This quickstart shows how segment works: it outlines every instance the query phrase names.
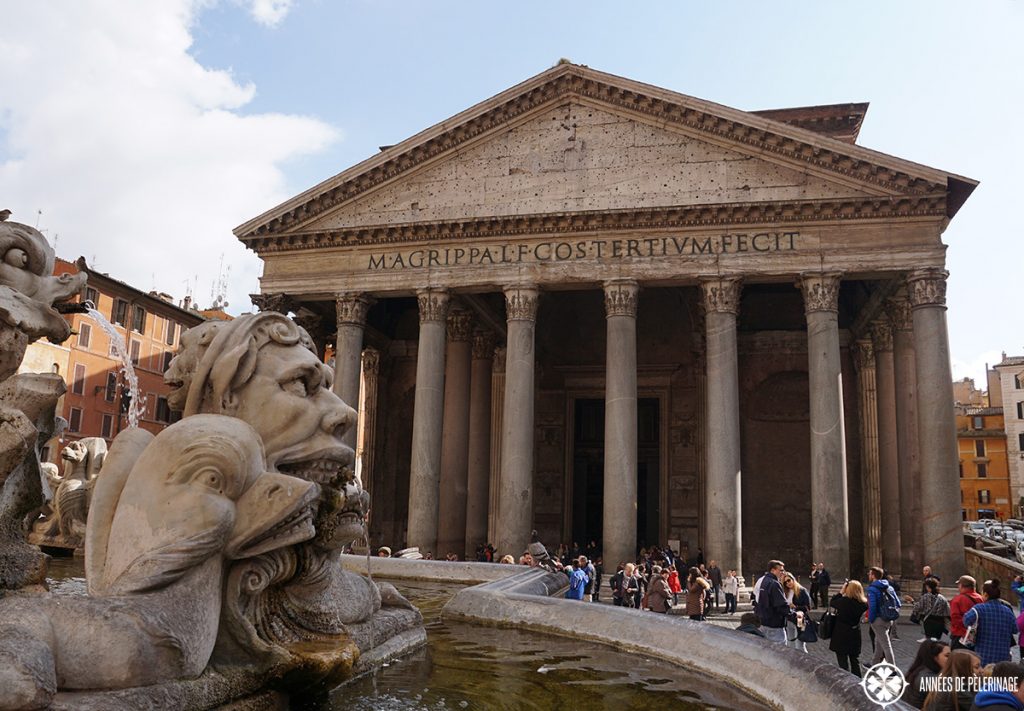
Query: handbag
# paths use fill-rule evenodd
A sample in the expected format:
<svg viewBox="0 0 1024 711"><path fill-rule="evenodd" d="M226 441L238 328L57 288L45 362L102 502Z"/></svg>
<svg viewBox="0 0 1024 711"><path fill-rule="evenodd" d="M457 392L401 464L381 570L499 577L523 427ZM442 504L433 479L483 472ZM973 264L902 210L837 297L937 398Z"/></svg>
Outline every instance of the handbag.
<svg viewBox="0 0 1024 711"><path fill-rule="evenodd" d="M804 627L797 633L797 640L806 643L812 643L817 642L819 636L818 631L819 627L818 623L807 617L804 622Z"/></svg>
<svg viewBox="0 0 1024 711"><path fill-rule="evenodd" d="M830 639L834 631L837 614L835 608L829 607L821 617L818 624L817 635L822 639Z"/></svg>

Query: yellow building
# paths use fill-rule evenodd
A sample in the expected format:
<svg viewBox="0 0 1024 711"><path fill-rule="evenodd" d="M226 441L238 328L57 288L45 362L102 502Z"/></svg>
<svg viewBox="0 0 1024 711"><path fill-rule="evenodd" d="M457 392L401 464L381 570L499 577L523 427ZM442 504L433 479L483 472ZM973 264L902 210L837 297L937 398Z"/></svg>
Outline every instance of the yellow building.
<svg viewBox="0 0 1024 711"><path fill-rule="evenodd" d="M997 518L1002 520L1013 517L1015 510L1010 495L1010 489L1005 428L1002 407L966 407L958 406L956 418L960 468L961 496L962 513L965 520L976 520L982 518Z"/></svg>

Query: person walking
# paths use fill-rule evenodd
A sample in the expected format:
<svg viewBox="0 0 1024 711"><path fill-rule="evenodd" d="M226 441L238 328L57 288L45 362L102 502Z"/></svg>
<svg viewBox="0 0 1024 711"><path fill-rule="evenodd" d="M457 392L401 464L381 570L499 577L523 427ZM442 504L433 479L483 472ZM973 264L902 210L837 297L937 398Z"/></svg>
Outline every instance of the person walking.
<svg viewBox="0 0 1024 711"><path fill-rule="evenodd" d="M980 658L982 666L1011 659L1010 650L1015 643L1014 636L1017 632L1016 618L1009 604L1001 601L1000 580L987 580L983 585L983 602L972 607L963 615L963 622L966 628L976 624L976 635L974 650Z"/></svg>
<svg viewBox="0 0 1024 711"><path fill-rule="evenodd" d="M950 602L950 629L951 649L953 650L965 648L961 641L966 632L963 620L964 615L974 606L984 601L976 591L976 581L973 577L965 575L958 578L958 594Z"/></svg>
<svg viewBox="0 0 1024 711"><path fill-rule="evenodd" d="M624 606L623 588L624 574L625 565L619 562L616 572L611 577L609 583L612 593L613 606Z"/></svg>
<svg viewBox="0 0 1024 711"><path fill-rule="evenodd" d="M786 645L786 621L790 610L780 581L785 573L785 566L781 561L773 560L768 562L768 570L761 578L755 607L755 611L761 621L763 630L767 639L782 645Z"/></svg>
<svg viewBox="0 0 1024 711"><path fill-rule="evenodd" d="M812 563L811 571L809 576L810 582L810 595L812 602L812 607L816 609L818 607L819 591L818 577L819 573L817 565Z"/></svg>
<svg viewBox="0 0 1024 711"><path fill-rule="evenodd" d="M669 567L669 572L668 583L673 595L673 605L679 605L679 594L681 594L683 590L677 568L675 564L671 564Z"/></svg>
<svg viewBox="0 0 1024 711"><path fill-rule="evenodd" d="M888 582L884 577L884 571L878 567L871 567L868 572L869 585L867 590L868 600L868 621L871 629L875 635L875 649L872 661L872 666L884 660L891 664L895 664L895 658L891 642L891 633L894 621L883 618L883 608L885 604L885 598L890 595L895 595Z"/></svg>
<svg viewBox="0 0 1024 711"><path fill-rule="evenodd" d="M711 560L707 569L707 579L711 585L711 590L713 597L713 603L716 610L719 608L720 604L719 594L722 587L723 579L722 571L718 566L716 560Z"/></svg>
<svg viewBox="0 0 1024 711"><path fill-rule="evenodd" d="M922 643L926 639L940 639L947 631L947 623L950 613L949 603L939 591L938 580L934 578L926 578L924 587L925 591L914 606L911 617L911 622L921 623L925 638L918 641Z"/></svg>
<svg viewBox="0 0 1024 711"><path fill-rule="evenodd" d="M805 622L809 617L811 606L810 596L792 573L786 573L783 583L783 587L790 610L787 627L787 647L790 643L797 649L807 653L806 643L799 639L799 635L803 631ZM789 637L790 631L793 636Z"/></svg>
<svg viewBox="0 0 1024 711"><path fill-rule="evenodd" d="M589 579L583 568L581 560L578 559L573 561L571 569L568 574L569 580L569 587L565 594L565 598L581 601L584 599L585 592Z"/></svg>
<svg viewBox="0 0 1024 711"><path fill-rule="evenodd" d="M723 589L725 597L725 612L730 615L735 614L737 610L737 601L739 589L739 580L735 570L729 570L723 581Z"/></svg>
<svg viewBox="0 0 1024 711"><path fill-rule="evenodd" d="M589 602L593 600L593 597L595 585L600 585L600 581L596 579L596 571L594 566L586 556L580 556L579 561L580 567L587 576L587 582L584 593L584 600Z"/></svg>
<svg viewBox="0 0 1024 711"><path fill-rule="evenodd" d="M829 598L831 582L829 571L825 568L824 563L818 563L818 587L819 597L822 606L827 606L829 602Z"/></svg>
<svg viewBox="0 0 1024 711"><path fill-rule="evenodd" d="M700 573L699 567L691 567L689 571L687 582L687 590L686 613L692 621L703 621L705 618L705 597L710 584Z"/></svg>
<svg viewBox="0 0 1024 711"><path fill-rule="evenodd" d="M860 622L868 608L867 600L861 583L854 579L845 583L838 594L833 597L829 604L836 610L835 624L829 643L829 650L835 653L839 667L861 677L859 661L862 644Z"/></svg>

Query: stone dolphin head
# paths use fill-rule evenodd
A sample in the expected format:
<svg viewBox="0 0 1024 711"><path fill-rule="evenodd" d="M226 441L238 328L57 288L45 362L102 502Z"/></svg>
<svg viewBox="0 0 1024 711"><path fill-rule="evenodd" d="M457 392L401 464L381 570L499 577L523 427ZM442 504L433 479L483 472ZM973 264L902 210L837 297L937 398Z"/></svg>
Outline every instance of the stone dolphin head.
<svg viewBox="0 0 1024 711"><path fill-rule="evenodd" d="M91 552L102 557L99 584L90 583L90 589L118 595L163 589L213 557L233 559L251 556L308 539L313 535L312 506L319 492L315 484L290 476L266 472L262 445L256 432L242 421L225 416L199 415L172 425L148 442L125 478L117 473L116 440L110 461L114 471L109 481L100 476L97 498L109 499L116 494L116 504L111 508L108 500L99 508L111 518L104 551Z"/></svg>

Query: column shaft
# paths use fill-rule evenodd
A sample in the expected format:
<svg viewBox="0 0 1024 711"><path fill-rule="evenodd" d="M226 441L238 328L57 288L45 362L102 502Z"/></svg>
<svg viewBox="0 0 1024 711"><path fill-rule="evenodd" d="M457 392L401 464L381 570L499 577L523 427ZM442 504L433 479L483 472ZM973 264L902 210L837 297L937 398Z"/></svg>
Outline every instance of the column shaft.
<svg viewBox="0 0 1024 711"><path fill-rule="evenodd" d="M603 553L611 564L635 559L637 539L637 382L636 321L639 284L630 280L617 280L604 285L604 299L607 326L605 421L603 481Z"/></svg>
<svg viewBox="0 0 1024 711"><path fill-rule="evenodd" d="M505 387L505 369L506 347L496 347L492 369L491 406L490 474L487 540L492 543L497 540L497 524L499 508L502 437Z"/></svg>
<svg viewBox="0 0 1024 711"><path fill-rule="evenodd" d="M468 473L466 505L465 553L468 560L477 547L487 542L489 486L491 457L491 404L494 339L490 333L478 330L473 335L469 421Z"/></svg>
<svg viewBox="0 0 1024 711"><path fill-rule="evenodd" d="M897 445L899 460L900 518L902 565L903 575L915 576L925 563L922 537L920 487L921 474L918 426L917 377L913 325L909 302L905 299L891 299L887 304L887 312L893 327L893 356L894 362Z"/></svg>
<svg viewBox="0 0 1024 711"><path fill-rule="evenodd" d="M470 418L470 383L472 320L466 311L455 311L449 315L447 325L448 341L445 365L444 406L438 516L438 556L454 553L460 558L464 557L467 508L468 455Z"/></svg>
<svg viewBox="0 0 1024 711"><path fill-rule="evenodd" d="M436 553L444 389L446 332L445 323L449 301L448 292L437 289L429 289L418 292L420 330L418 343L409 492L408 545L420 548L423 553Z"/></svg>
<svg viewBox="0 0 1024 711"><path fill-rule="evenodd" d="M534 431L535 326L538 292L533 287L510 287L505 289L507 321L506 379L502 427L501 467L496 547L500 555L511 554L518 557L525 551L531 533L533 509Z"/></svg>
<svg viewBox="0 0 1024 711"><path fill-rule="evenodd" d="M702 281L706 336L706 457L704 538L701 542L705 549L707 558L717 560L723 569L735 568L742 575L741 456L738 381L738 360L736 322L742 284L738 278L716 278Z"/></svg>
<svg viewBox="0 0 1024 711"><path fill-rule="evenodd" d="M867 566L878 565L882 559L881 540L881 510L878 437L876 367L871 339L862 339L857 341L854 354L858 377L858 398L860 421L862 514L862 524L864 535L864 559Z"/></svg>
<svg viewBox="0 0 1024 711"><path fill-rule="evenodd" d="M373 300L362 294L343 294L336 297L336 309L337 331L335 353L335 374L333 390L341 399L354 408L358 408L359 398L361 359L366 316ZM355 448L357 435L356 428L349 428L342 436L343 441L350 447Z"/></svg>
<svg viewBox="0 0 1024 711"><path fill-rule="evenodd" d="M893 353L893 334L891 324L884 315L872 325L872 341L875 355L880 497L882 540L882 558L880 564L888 571L899 575L902 570L902 548L900 518L899 460L897 430L895 372Z"/></svg>
<svg viewBox="0 0 1024 711"><path fill-rule="evenodd" d="M359 407L359 431L356 450L356 474L363 487L369 494L373 495L373 467L376 441L377 399L380 357L380 352L373 348L367 348L362 354L362 382Z"/></svg>
<svg viewBox="0 0 1024 711"><path fill-rule="evenodd" d="M920 496L923 515L924 561L941 575L950 575L942 571L961 571L965 563L961 525L959 473L949 346L945 310L946 279L949 274L939 268L915 270L907 278L912 311L918 383L918 403L921 470L926 473L922 478Z"/></svg>
<svg viewBox="0 0 1024 711"><path fill-rule="evenodd" d="M803 291L807 319L808 337L810 404L812 535L813 560L823 562L831 571L849 571L850 565L846 457L838 317L838 296L840 281L838 274L828 272L801 275L800 284Z"/></svg>

